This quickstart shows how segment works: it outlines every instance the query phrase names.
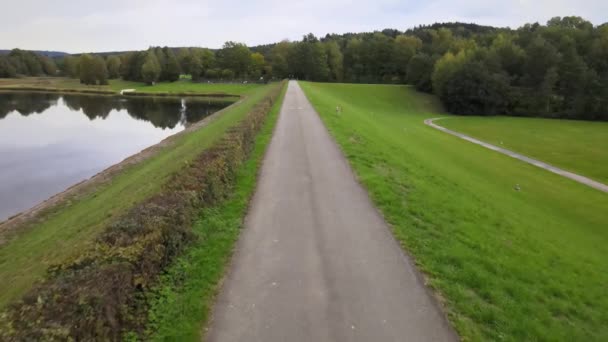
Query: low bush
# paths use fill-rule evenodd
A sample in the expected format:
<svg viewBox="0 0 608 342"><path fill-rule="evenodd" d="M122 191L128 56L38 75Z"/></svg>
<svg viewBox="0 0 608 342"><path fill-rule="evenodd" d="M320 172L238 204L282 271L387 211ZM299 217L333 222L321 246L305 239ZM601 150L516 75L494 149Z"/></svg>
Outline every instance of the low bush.
<svg viewBox="0 0 608 342"><path fill-rule="evenodd" d="M146 292L153 286L159 275L195 238L191 229L202 208L211 206L230 195L238 168L247 158L254 144L255 138L274 102L278 98L281 87L277 87L252 109L241 123L230 129L218 143L203 152L168 181L161 192L136 206L110 225L99 235L90 249L61 264L50 267L46 277L20 300L9 307L0 318L0 340L120 340L126 332L142 333L145 325L147 307Z"/></svg>

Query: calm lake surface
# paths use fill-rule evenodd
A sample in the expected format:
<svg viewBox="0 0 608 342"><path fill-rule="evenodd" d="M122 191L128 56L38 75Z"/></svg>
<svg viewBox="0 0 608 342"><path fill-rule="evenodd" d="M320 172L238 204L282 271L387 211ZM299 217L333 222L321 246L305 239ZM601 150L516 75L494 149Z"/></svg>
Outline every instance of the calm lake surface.
<svg viewBox="0 0 608 342"><path fill-rule="evenodd" d="M230 104L230 102L211 101L198 98L151 98L147 97L129 98L88 95L64 95L44 93L0 92L0 222L41 202L75 184L92 176L110 166L184 129L188 124L196 122Z"/></svg>

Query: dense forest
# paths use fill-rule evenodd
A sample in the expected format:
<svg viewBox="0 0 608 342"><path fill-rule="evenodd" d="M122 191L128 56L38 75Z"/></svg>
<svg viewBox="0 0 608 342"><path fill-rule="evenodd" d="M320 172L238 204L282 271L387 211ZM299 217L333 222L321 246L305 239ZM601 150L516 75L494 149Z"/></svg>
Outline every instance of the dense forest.
<svg viewBox="0 0 608 342"><path fill-rule="evenodd" d="M546 25L528 24L516 30L455 23L420 27L403 32L388 30L372 33L328 35L320 40L310 34L298 43L282 42L266 49L275 76L282 77L291 75L306 80L364 83L404 83L414 85L418 90L437 94L450 112L467 115L512 115L553 117L594 120L608 120L608 23L597 27L577 16L550 19Z"/></svg>
<svg viewBox="0 0 608 342"><path fill-rule="evenodd" d="M190 74L194 81L253 81L287 78L333 82L411 84L421 91L436 93L450 112L465 115L508 115L552 117L594 120L608 120L608 24L597 26L579 17L555 17L545 25L527 24L517 29L501 28L459 23L445 23L418 27L405 31L389 29L377 32L336 34L318 38L310 33L297 42L286 41L250 48L240 43L228 42L220 49L151 47L147 50L111 55L105 54L70 56L57 60L61 74L79 79L86 84L106 84L109 79L118 78L149 83L177 80L181 74ZM50 58L14 49L8 56L0 56L0 77L12 77L18 74L29 75L57 75L57 68Z"/></svg>

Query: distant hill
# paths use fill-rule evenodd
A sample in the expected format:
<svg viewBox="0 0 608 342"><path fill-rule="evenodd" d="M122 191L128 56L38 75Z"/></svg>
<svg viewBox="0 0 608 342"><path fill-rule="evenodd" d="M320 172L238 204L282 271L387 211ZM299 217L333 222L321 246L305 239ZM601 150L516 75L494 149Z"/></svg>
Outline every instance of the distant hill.
<svg viewBox="0 0 608 342"><path fill-rule="evenodd" d="M511 29L506 27L497 27L480 25L472 23L454 22L448 22L444 23L435 23L431 25L421 25L414 28L405 31L406 34L416 34L428 29L432 29L436 30L442 28L446 28L451 30L454 35L465 37L469 37L473 35L478 34L494 33L500 31L511 31Z"/></svg>
<svg viewBox="0 0 608 342"><path fill-rule="evenodd" d="M46 56L51 58L62 57L70 54L68 53L59 51L55 51L35 50L30 50L33 52L40 55ZM0 49L0 55L4 55L8 54L12 50L4 50Z"/></svg>

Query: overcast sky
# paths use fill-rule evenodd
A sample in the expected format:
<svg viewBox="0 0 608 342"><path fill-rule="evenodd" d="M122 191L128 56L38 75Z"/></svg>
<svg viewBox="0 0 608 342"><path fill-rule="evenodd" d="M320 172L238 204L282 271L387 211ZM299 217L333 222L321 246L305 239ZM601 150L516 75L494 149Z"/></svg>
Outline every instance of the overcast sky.
<svg viewBox="0 0 608 342"><path fill-rule="evenodd" d="M220 47L227 40L243 42L251 46L287 39L297 40L309 31L321 37L327 33L359 32L394 28L402 30L421 24L450 21L459 21L498 26L518 27L528 22L546 22L550 17L573 15L581 16L597 25L608 21L608 0L471 0L461 1L439 0L252 0L172 0L79 0L0 0L0 49L15 48L64 51L72 53L144 49L151 45Z"/></svg>

